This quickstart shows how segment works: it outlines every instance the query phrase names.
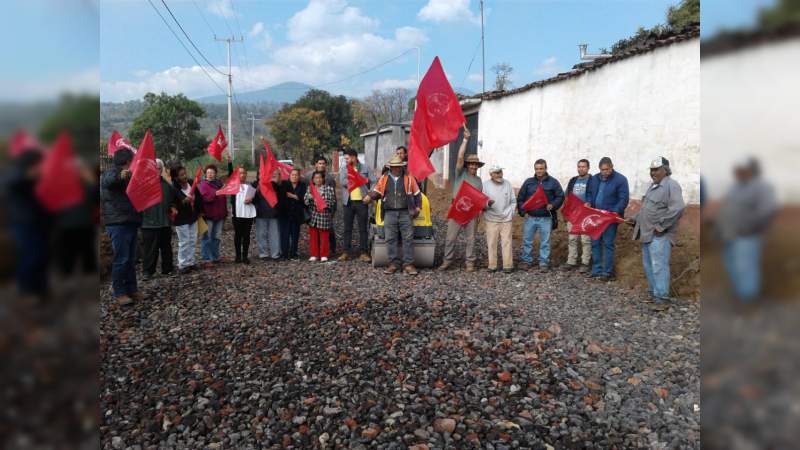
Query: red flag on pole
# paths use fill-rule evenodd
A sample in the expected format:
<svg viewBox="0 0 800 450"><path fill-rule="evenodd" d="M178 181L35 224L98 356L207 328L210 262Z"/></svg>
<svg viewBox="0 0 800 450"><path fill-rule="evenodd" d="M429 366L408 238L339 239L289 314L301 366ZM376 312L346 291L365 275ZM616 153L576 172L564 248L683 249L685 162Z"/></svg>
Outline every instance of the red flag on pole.
<svg viewBox="0 0 800 450"><path fill-rule="evenodd" d="M276 161L277 165L280 170L280 177L281 181L284 181L289 179L293 168L292 166L284 163L279 162L281 161Z"/></svg>
<svg viewBox="0 0 800 450"><path fill-rule="evenodd" d="M569 234L579 235L584 234L588 235L595 240L599 239L602 234L610 224L624 222L624 219L612 212L586 207L582 201L573 193L570 193L562 209L562 215L573 225Z"/></svg>
<svg viewBox="0 0 800 450"><path fill-rule="evenodd" d="M114 129L109 139L108 146L107 144L108 155L112 155L121 148L127 148L136 154L136 149L132 147L128 141L122 137L120 133Z"/></svg>
<svg viewBox="0 0 800 450"><path fill-rule="evenodd" d="M532 211L544 207L548 204L548 200L540 183L535 192L523 205L523 209L526 211Z"/></svg>
<svg viewBox="0 0 800 450"><path fill-rule="evenodd" d="M216 196L227 195L234 195L238 194L241 186L240 173L241 175L241 167L237 166L233 172L228 178L228 179L223 187L216 191Z"/></svg>
<svg viewBox="0 0 800 450"><path fill-rule="evenodd" d="M430 161L429 156L433 150L456 139L459 133L459 128L466 122L457 97L453 91L446 77L438 57L435 57L430 67L421 82L416 95L417 108L414 114L411 128L408 159L408 168L410 173L419 180L423 180L436 171Z"/></svg>
<svg viewBox="0 0 800 450"><path fill-rule="evenodd" d="M161 181L161 175L157 164L155 160L155 153L153 145L151 131L148 129L140 145L139 149L136 153L130 166L132 174L126 192L135 209L140 212L160 202L162 198Z"/></svg>
<svg viewBox="0 0 800 450"><path fill-rule="evenodd" d="M218 132L207 148L208 153L213 157L219 161L223 161L221 157L223 151L228 145L220 125L218 128Z"/></svg>
<svg viewBox="0 0 800 450"><path fill-rule="evenodd" d="M478 216L488 203L489 198L479 190L467 182L462 182L461 186L449 209L447 218L452 219L461 225L465 225L473 219Z"/></svg>
<svg viewBox="0 0 800 450"><path fill-rule="evenodd" d="M259 173L259 191L271 207L274 208L278 200L271 181L272 177L269 168L269 164L264 159L263 155L260 154Z"/></svg>
<svg viewBox="0 0 800 450"><path fill-rule="evenodd" d="M62 211L78 204L85 198L85 191L78 170L70 138L67 132L62 132L54 143L52 148L44 157L41 167L41 176L35 187L35 194L40 203L50 212Z"/></svg>
<svg viewBox="0 0 800 450"><path fill-rule="evenodd" d="M319 192L314 184L311 184L310 187L311 192L314 199L316 208L318 212L324 212L328 206L326 202Z"/></svg>
<svg viewBox="0 0 800 450"><path fill-rule="evenodd" d="M361 186L366 185L369 181L368 179L356 171L352 164L347 164L347 181L348 191L351 192Z"/></svg>
<svg viewBox="0 0 800 450"><path fill-rule="evenodd" d="M202 176L202 168L200 164L198 162L198 166L192 183L190 192L189 197L194 198L195 191L198 184Z"/></svg>
<svg viewBox="0 0 800 450"><path fill-rule="evenodd" d="M23 129L19 129L14 133L9 142L9 155L13 158L17 157L27 150L33 150L40 151L42 146L35 137Z"/></svg>

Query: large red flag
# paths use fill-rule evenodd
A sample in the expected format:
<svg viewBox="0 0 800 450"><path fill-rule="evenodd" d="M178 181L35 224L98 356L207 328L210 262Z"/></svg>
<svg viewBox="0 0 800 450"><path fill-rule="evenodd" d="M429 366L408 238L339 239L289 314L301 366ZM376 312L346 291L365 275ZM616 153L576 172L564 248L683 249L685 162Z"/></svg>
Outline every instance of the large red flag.
<svg viewBox="0 0 800 450"><path fill-rule="evenodd" d="M13 135L9 141L9 154L12 158L16 158L24 152L30 150L40 151L42 147L36 138L23 129L18 129Z"/></svg>
<svg viewBox="0 0 800 450"><path fill-rule="evenodd" d="M272 182L272 178L268 163L264 159L263 155L260 154L259 173L259 191L271 207L274 208L278 200Z"/></svg>
<svg viewBox="0 0 800 450"><path fill-rule="evenodd" d="M148 129L140 145L139 149L136 153L130 166L132 174L126 192L135 209L140 212L147 208L159 203L162 199L161 178L161 174L155 159L155 153L153 145L151 131Z"/></svg>
<svg viewBox="0 0 800 450"><path fill-rule="evenodd" d="M573 225L569 234L579 235L584 234L588 235L595 240L599 239L602 234L610 224L624 222L624 219L614 213L608 211L587 207L584 204L574 193L570 193L562 210L562 215Z"/></svg>
<svg viewBox="0 0 800 450"><path fill-rule="evenodd" d="M79 204L85 198L85 193L76 164L76 160L68 133L62 132L54 143L52 148L44 157L41 167L41 176L35 187L35 194L40 203L50 212L61 211Z"/></svg>
<svg viewBox="0 0 800 450"><path fill-rule="evenodd" d="M127 148L136 154L136 149L132 147L128 141L122 137L120 133L114 129L109 139L108 146L107 144L108 155L112 155L121 148Z"/></svg>
<svg viewBox="0 0 800 450"><path fill-rule="evenodd" d="M523 209L526 211L532 211L544 207L548 204L548 200L544 191L541 184L539 184L535 192L523 205Z"/></svg>
<svg viewBox="0 0 800 450"><path fill-rule="evenodd" d="M348 191L351 192L361 186L365 185L370 181L362 175L354 168L352 164L347 164L347 181Z"/></svg>
<svg viewBox="0 0 800 450"><path fill-rule="evenodd" d="M241 186L240 173L241 175L241 167L237 165L237 167L230 176L223 187L216 191L216 196L227 195L234 195L238 194Z"/></svg>
<svg viewBox="0 0 800 450"><path fill-rule="evenodd" d="M436 171L428 158L432 150L450 142L457 138L461 126L466 122L457 97L453 91L446 77L438 57L435 57L430 67L421 82L416 95L417 108L414 114L411 128L408 159L408 170L416 179L423 180Z"/></svg>
<svg viewBox="0 0 800 450"><path fill-rule="evenodd" d="M218 132L207 148L208 153L213 157L219 161L222 160L221 156L223 151L228 145L220 125L218 128Z"/></svg>
<svg viewBox="0 0 800 450"><path fill-rule="evenodd" d="M461 186L448 211L447 218L452 219L461 225L465 225L473 219L478 216L488 203L489 197L484 194L479 190L467 182L462 182Z"/></svg>
<svg viewBox="0 0 800 450"><path fill-rule="evenodd" d="M198 166L192 183L190 192L189 197L194 198L196 188L202 176L202 168L198 161Z"/></svg>
<svg viewBox="0 0 800 450"><path fill-rule="evenodd" d="M324 212L328 206L325 200L321 195L314 184L311 184L310 187L311 192L314 199L316 208L318 212Z"/></svg>

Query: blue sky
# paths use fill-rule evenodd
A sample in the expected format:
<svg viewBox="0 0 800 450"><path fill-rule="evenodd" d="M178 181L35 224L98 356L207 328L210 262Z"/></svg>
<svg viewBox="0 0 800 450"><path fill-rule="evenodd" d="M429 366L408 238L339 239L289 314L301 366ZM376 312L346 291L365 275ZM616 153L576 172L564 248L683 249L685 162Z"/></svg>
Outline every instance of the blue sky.
<svg viewBox="0 0 800 450"><path fill-rule="evenodd" d="M434 55L439 55L452 84L480 91L480 52L475 53L480 37L478 0L407 0L394 2L355 0L266 1L238 0L167 0L168 5L199 49L222 69L225 61L224 45L213 41L213 35L245 35L244 45L234 45L234 88L240 92L266 87L284 81L298 81L321 86L332 92L355 96L367 95L372 89L398 86L414 88L416 84L416 51L367 74L339 83L328 84L385 61L413 47L421 47L423 74ZM565 71L578 61L578 43L587 42L592 50L608 46L634 32L640 25L649 26L664 22L666 9L677 0L580 1L509 1L487 0L485 17L487 86L491 86L491 66L498 62L509 62L515 70L512 79L517 86ZM148 90L182 91L191 97L221 93L196 66L147 1L102 0L100 14L102 99L117 101L138 98ZM152 1L180 34L160 0ZM214 75L223 88L225 77Z"/></svg>

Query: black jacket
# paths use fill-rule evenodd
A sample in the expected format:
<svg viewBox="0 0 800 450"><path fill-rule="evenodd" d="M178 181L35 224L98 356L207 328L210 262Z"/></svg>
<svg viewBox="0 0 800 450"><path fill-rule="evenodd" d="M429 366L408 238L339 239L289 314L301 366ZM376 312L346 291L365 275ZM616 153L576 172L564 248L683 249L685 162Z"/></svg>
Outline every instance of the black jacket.
<svg viewBox="0 0 800 450"><path fill-rule="evenodd" d="M528 215L532 217L546 217L555 216L555 210L559 209L562 205L564 200L564 193L560 184L555 178L546 174L541 181L535 176L525 180L518 192L517 203L518 211L521 216ZM522 206L536 191L540 183L548 201L554 206L552 214L544 207L529 211L525 211Z"/></svg>
<svg viewBox="0 0 800 450"><path fill-rule="evenodd" d="M283 202L284 217L291 218L302 223L304 219L304 211L305 207L304 202L304 197L307 189L307 185L304 181L300 180L295 188L293 188L291 183L288 179L281 183L281 193L284 203ZM293 192L298 198L298 200L292 199L285 195L289 192ZM279 198L279 206L281 201Z"/></svg>
<svg viewBox="0 0 800 450"><path fill-rule="evenodd" d="M574 176L569 180L567 188L565 192L565 195L573 192L574 187L577 180L578 180L578 176ZM588 186L588 181L591 179L592 175L588 173L587 178L587 188Z"/></svg>
<svg viewBox="0 0 800 450"><path fill-rule="evenodd" d="M104 223L107 225L114 225L127 224L140 225L142 221L142 214L136 211L126 193L126 189L130 180L130 176L126 179L120 179L120 173L122 168L118 166L114 166L102 174L100 185Z"/></svg>
<svg viewBox="0 0 800 450"><path fill-rule="evenodd" d="M173 180L173 186L177 201L177 214L174 221L175 226L189 225L195 222L202 211L203 202L198 190L195 187L194 197L193 201L187 202L183 201L189 197L183 193L180 183L176 180ZM188 179L187 182L191 186L194 180Z"/></svg>
<svg viewBox="0 0 800 450"><path fill-rule="evenodd" d="M282 208L282 203L285 203L285 193L282 192L283 186L279 183L271 182L278 201L274 207L270 206L267 201L261 193L259 189L259 180L254 181L251 185L256 189L256 193L253 199L253 204L256 208L256 218L278 218L284 208Z"/></svg>

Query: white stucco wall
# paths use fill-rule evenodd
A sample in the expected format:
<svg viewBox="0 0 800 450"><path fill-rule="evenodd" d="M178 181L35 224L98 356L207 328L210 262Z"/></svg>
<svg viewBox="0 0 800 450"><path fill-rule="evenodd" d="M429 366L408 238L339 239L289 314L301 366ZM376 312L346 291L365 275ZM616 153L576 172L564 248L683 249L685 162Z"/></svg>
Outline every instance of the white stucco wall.
<svg viewBox="0 0 800 450"><path fill-rule="evenodd" d="M757 156L762 163L763 175L774 183L778 197L783 202L797 204L800 200L800 179L796 174L800 159L800 92L798 88L800 77L800 37L780 42L773 42L721 55L703 59L701 70L703 108L701 117L704 160L702 170L710 198L720 198L732 183L732 163L749 156Z"/></svg>
<svg viewBox="0 0 800 450"><path fill-rule="evenodd" d="M576 174L576 162L583 157L591 161L591 173L597 172L597 163L602 156L611 156L616 170L628 177L633 199L640 199L650 183L648 165L655 156L663 156L670 160L674 178L683 188L685 201L697 204L699 200L700 142L700 66L699 39L692 39L613 63L579 76L507 97L482 102L479 114L478 138L482 143L478 156L489 165L496 162L505 168L505 176L516 187L533 174L533 162L540 158L547 160L550 175L556 177L565 188L569 179ZM487 167L481 170L482 178L489 179Z"/></svg>

